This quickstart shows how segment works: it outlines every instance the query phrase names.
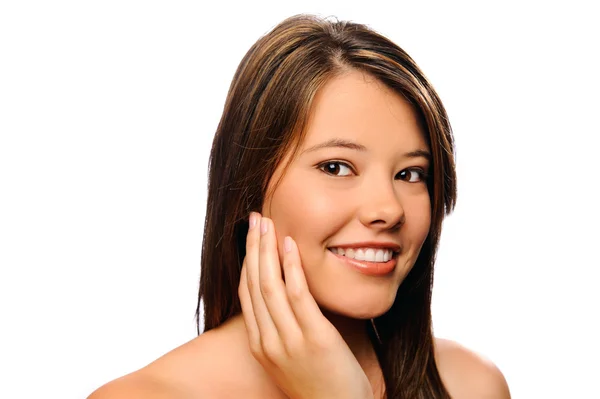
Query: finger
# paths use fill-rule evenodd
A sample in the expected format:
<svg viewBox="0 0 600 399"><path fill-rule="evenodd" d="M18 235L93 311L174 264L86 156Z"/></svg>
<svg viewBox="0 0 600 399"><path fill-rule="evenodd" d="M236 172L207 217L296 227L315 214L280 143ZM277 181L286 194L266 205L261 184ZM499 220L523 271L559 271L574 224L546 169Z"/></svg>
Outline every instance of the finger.
<svg viewBox="0 0 600 399"><path fill-rule="evenodd" d="M238 293L241 305L243 317L251 347L256 344L260 344L260 334L252 306L249 289L248 288L246 264L246 260L244 259L240 277L240 283L238 289Z"/></svg>
<svg viewBox="0 0 600 399"><path fill-rule="evenodd" d="M262 296L260 285L260 273L259 269L260 257L259 251L260 243L260 232L261 216L254 212L251 216L251 226L248 233L246 245L246 264L247 284L253 311L260 335L260 339L262 344L266 341L272 344L279 339L277 331Z"/></svg>
<svg viewBox="0 0 600 399"><path fill-rule="evenodd" d="M261 236L259 254L259 270L261 290L264 301L277 330L284 343L288 343L301 337L301 331L291 308L286 291L285 284L282 278L281 268L275 228L273 223L270 219L263 217L261 221Z"/></svg>
<svg viewBox="0 0 600 399"><path fill-rule="evenodd" d="M317 331L320 324L324 317L318 305L309 290L302 266L298 248L294 240L288 236L284 242L284 253L283 268L286 280L286 290L289 300L290 305L301 330L305 333Z"/></svg>

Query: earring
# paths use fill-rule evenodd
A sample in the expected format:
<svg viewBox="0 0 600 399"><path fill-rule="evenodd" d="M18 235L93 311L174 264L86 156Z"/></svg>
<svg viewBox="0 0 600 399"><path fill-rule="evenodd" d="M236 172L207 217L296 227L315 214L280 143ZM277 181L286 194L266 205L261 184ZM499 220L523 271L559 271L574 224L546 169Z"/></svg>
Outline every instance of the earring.
<svg viewBox="0 0 600 399"><path fill-rule="evenodd" d="M380 344L382 344L382 342L379 335L373 318L371 318L370 321L376 336L379 343Z"/></svg>

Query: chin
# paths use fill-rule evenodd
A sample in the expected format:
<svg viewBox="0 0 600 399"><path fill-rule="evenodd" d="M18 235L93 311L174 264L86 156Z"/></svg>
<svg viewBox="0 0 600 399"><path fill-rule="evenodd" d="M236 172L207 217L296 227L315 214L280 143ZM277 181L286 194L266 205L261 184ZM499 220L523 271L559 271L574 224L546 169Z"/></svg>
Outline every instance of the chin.
<svg viewBox="0 0 600 399"><path fill-rule="evenodd" d="M405 259L403 259L393 273L383 276L367 276L336 260L332 260L332 254L328 252L325 258L304 263L308 265L319 265L315 267L306 267L306 276L309 289L315 300L322 309L330 313L354 319L366 320L378 317L386 313L393 305L400 285L410 270Z"/></svg>
<svg viewBox="0 0 600 399"><path fill-rule="evenodd" d="M332 298L330 294L320 298L315 297L318 303L321 307L329 312L342 316L355 319L365 320L381 316L389 310L393 304L396 293L383 292L378 295L362 295L342 300L338 298Z"/></svg>

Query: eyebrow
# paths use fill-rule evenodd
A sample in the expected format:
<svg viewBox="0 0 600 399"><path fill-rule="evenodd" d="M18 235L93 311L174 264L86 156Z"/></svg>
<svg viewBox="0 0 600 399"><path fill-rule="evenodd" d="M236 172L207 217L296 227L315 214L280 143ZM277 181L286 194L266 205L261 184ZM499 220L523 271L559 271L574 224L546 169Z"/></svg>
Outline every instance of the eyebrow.
<svg viewBox="0 0 600 399"><path fill-rule="evenodd" d="M405 154L404 153L404 157L409 158L420 158L418 157L424 158L428 161L431 162L432 157L429 151L420 149L418 150L412 151Z"/></svg>
<svg viewBox="0 0 600 399"><path fill-rule="evenodd" d="M304 153L309 152L313 152L321 149L328 148L343 148L355 150L364 152L368 149L360 144L355 143L351 141L340 139L331 139L324 142L313 146L302 152Z"/></svg>
<svg viewBox="0 0 600 399"><path fill-rule="evenodd" d="M340 139L331 139L325 142L312 146L302 152L305 153L312 152L326 148L344 148L364 152L368 149L363 145L351 141ZM429 151L421 149L419 149L404 154L404 157L409 158L424 158L429 161L431 161L431 155Z"/></svg>

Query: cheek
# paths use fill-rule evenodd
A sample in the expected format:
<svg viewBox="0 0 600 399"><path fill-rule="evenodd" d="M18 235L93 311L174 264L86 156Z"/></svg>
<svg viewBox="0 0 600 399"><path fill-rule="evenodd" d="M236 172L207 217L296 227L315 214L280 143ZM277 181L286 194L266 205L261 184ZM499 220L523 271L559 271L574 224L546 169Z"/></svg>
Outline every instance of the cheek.
<svg viewBox="0 0 600 399"><path fill-rule="evenodd" d="M428 194L424 194L411 198L405 206L406 224L405 228L409 233L412 241L420 248L429 233L431 222L431 215L430 200Z"/></svg>
<svg viewBox="0 0 600 399"><path fill-rule="evenodd" d="M342 223L343 213L343 196L328 192L325 196L322 188L313 182L309 185L306 178L300 174L289 173L277 188L268 203L263 209L263 214L273 220L277 233L278 241L282 249L283 238L287 235L291 236L297 243L303 258L310 258L316 255L309 249L315 249L315 244L319 245L337 230Z"/></svg>

